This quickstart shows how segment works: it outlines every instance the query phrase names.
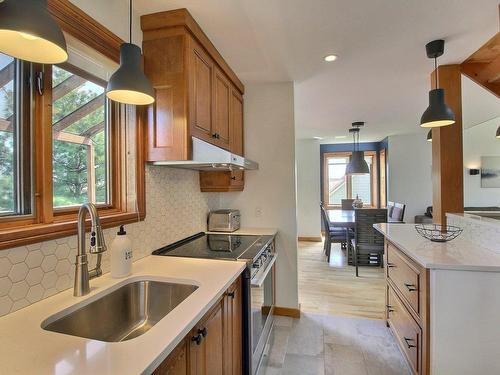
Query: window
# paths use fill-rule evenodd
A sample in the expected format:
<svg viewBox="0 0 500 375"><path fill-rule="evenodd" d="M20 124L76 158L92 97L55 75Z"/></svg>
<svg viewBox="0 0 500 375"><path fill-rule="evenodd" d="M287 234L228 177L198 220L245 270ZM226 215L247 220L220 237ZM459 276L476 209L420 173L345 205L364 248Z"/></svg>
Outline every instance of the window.
<svg viewBox="0 0 500 375"><path fill-rule="evenodd" d="M377 178L377 163L376 152L365 152L365 158L370 170L370 174L347 176L345 174L346 167L350 160L351 152L340 152L336 153L324 153L323 201L327 207L340 207L342 199L350 199L358 197L363 200L365 206L376 207L378 203Z"/></svg>
<svg viewBox="0 0 500 375"><path fill-rule="evenodd" d="M0 249L12 247L75 234L78 209L83 202L94 202L98 207L101 223L105 228L145 218L144 157L142 149L144 143L145 109L128 107L108 101L104 95L108 78L118 65L121 40L67 0L52 0L47 7L61 25L67 38L69 59L66 63L55 66L28 63L0 54Z"/></svg>
<svg viewBox="0 0 500 375"><path fill-rule="evenodd" d="M29 105L29 90L26 89L29 78L25 66L22 62L0 53L0 216L26 215L31 213L31 171L29 167L30 163L31 142L30 131L30 119L29 112L25 112L25 108Z"/></svg>
<svg viewBox="0 0 500 375"><path fill-rule="evenodd" d="M85 78L70 66L60 67L54 66L52 70L52 103L53 165L53 204L55 208L61 208L75 206L88 202L105 205L110 203L109 190L109 147L108 143L109 135L109 105L105 97L105 82L101 82L98 78L89 76Z"/></svg>

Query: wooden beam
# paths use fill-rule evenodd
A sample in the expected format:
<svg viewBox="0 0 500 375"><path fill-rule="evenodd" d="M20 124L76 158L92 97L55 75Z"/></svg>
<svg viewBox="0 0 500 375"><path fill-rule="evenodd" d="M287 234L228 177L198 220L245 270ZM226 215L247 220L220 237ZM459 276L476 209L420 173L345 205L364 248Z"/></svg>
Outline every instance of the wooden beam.
<svg viewBox="0 0 500 375"><path fill-rule="evenodd" d="M84 84L86 81L85 79L77 75L73 75L68 78L62 82L53 89L53 102L63 97L70 92Z"/></svg>
<svg viewBox="0 0 500 375"><path fill-rule="evenodd" d="M14 62L12 62L6 66L1 70L0 71L0 87L4 86L12 80L13 80L15 69Z"/></svg>
<svg viewBox="0 0 500 375"><path fill-rule="evenodd" d="M99 108L104 105L104 94L101 94L73 112L63 118L54 124L52 128L54 132L60 132L62 131L77 121L81 119L87 115L93 112Z"/></svg>
<svg viewBox="0 0 500 375"><path fill-rule="evenodd" d="M432 129L432 164L433 198L433 211L434 223L446 225L446 213L459 213L464 211L463 174L462 104L461 81L461 70L460 65L446 65L438 67L439 79L439 86L445 90L445 101L455 114L455 124ZM435 70L431 75L431 87L435 87Z"/></svg>
<svg viewBox="0 0 500 375"><path fill-rule="evenodd" d="M500 31L482 46L461 64L461 72L472 80L480 85L495 95L500 98ZM500 3L499 5L499 19L500 17Z"/></svg>
<svg viewBox="0 0 500 375"><path fill-rule="evenodd" d="M88 129L80 135L86 138L90 138L96 134L104 130L105 124L104 120L100 123L95 125Z"/></svg>
<svg viewBox="0 0 500 375"><path fill-rule="evenodd" d="M8 132L12 132L12 122L8 120L2 119L0 119L0 131Z"/></svg>

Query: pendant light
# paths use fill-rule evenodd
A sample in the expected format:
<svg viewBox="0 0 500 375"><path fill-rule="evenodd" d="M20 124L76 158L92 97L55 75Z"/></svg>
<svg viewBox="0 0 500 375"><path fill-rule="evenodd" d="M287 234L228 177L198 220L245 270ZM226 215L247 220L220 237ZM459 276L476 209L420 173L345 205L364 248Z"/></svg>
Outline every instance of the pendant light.
<svg viewBox="0 0 500 375"><path fill-rule="evenodd" d="M47 0L5 0L0 2L0 51L15 58L37 63L48 64L55 64L65 62L68 58L66 42L63 33L58 25L49 13L47 6Z"/></svg>
<svg viewBox="0 0 500 375"><path fill-rule="evenodd" d="M426 52L428 58L434 59L434 63L436 78L436 88L429 91L429 105L421 118L421 127L425 127L429 128L446 126L455 123L455 116L451 108L446 105L444 89L439 88L439 79L437 63L437 58L444 54L444 40L435 40L426 44Z"/></svg>
<svg viewBox="0 0 500 375"><path fill-rule="evenodd" d="M497 129L496 134L496 138L499 139L500 139L500 125Z"/></svg>
<svg viewBox="0 0 500 375"><path fill-rule="evenodd" d="M432 129L430 130L429 131L427 135L427 140L428 142L432 142Z"/></svg>
<svg viewBox="0 0 500 375"><path fill-rule="evenodd" d="M154 96L154 90L151 83L144 73L142 68L141 49L136 45L132 43L132 0L129 0L129 43L123 43L120 48L120 66L116 72L112 75L108 83L106 91L106 96L111 100L125 104L138 105L147 105L151 104L155 101Z"/></svg>
<svg viewBox="0 0 500 375"><path fill-rule="evenodd" d="M368 165L364 157L364 152L359 150L359 139L360 127L364 126L364 122L354 122L351 129L348 131L353 134L353 150L350 162L347 165L345 175L361 175L370 173Z"/></svg>

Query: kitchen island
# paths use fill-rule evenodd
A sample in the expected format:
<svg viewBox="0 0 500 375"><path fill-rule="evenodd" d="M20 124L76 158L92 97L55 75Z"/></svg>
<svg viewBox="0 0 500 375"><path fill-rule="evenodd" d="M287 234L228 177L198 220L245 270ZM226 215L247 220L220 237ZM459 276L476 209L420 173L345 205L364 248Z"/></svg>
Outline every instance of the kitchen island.
<svg viewBox="0 0 500 375"><path fill-rule="evenodd" d="M392 224L377 224L373 226L386 237L385 249L386 253L385 269L387 285L386 294L387 307L386 318L399 343L402 350L415 374L449 375L470 374L500 374L500 357L497 343L500 335L500 254L461 237L446 243L434 243L420 236L412 225Z"/></svg>
<svg viewBox="0 0 500 375"><path fill-rule="evenodd" d="M68 290L43 300L0 319L0 374L7 374L133 374L152 373L185 338L195 326L219 301L245 268L245 263L211 260L148 256L134 263L132 276L124 279L112 279L109 273L91 281L91 293L83 297L73 297L73 289ZM198 288L187 298L145 333L131 340L120 342L106 342L52 332L44 330L41 326L46 319L67 309L74 309L87 304L121 285L136 280L149 280L196 285ZM101 317L93 316L96 321Z"/></svg>

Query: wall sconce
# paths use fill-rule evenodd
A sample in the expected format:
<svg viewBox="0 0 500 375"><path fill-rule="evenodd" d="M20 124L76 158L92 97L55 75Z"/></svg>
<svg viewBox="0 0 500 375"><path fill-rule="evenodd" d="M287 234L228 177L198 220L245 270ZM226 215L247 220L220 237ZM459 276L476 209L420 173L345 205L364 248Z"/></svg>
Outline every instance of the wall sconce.
<svg viewBox="0 0 500 375"><path fill-rule="evenodd" d="M469 169L469 175L474 176L474 175L478 175L480 174L480 170L478 169Z"/></svg>

